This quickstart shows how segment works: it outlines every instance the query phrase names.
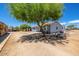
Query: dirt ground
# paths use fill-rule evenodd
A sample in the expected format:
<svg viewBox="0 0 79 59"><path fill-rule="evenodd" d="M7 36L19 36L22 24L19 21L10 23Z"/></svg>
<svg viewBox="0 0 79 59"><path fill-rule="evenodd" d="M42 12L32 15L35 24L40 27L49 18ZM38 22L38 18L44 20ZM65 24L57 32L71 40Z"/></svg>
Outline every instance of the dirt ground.
<svg viewBox="0 0 79 59"><path fill-rule="evenodd" d="M79 56L79 30L73 30L75 31L71 31L67 32L70 34L67 35L67 39L63 40L60 44L60 41L59 43L55 41L54 43L56 44L52 44L41 42L31 42L31 43L26 41L24 42L19 42L17 41L21 39L21 36L25 35L29 35L35 33L33 32L13 32L11 36L5 45L0 53L1 56Z"/></svg>

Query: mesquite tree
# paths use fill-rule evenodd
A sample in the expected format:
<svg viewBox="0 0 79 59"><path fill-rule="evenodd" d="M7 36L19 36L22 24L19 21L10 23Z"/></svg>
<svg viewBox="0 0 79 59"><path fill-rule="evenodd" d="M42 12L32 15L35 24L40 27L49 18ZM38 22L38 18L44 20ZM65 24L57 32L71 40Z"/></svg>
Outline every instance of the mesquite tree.
<svg viewBox="0 0 79 59"><path fill-rule="evenodd" d="M44 38L45 36L45 34L43 29L43 25L45 22L46 21L58 20L62 15L63 11L63 4L58 3L60 4L56 3L14 3L12 4L13 3L9 4L9 7L11 8L9 8L11 12L11 14L15 17L16 17L17 20L20 20L26 22L31 23L35 22L33 23L37 23L38 27L39 25L40 30L43 34Z"/></svg>

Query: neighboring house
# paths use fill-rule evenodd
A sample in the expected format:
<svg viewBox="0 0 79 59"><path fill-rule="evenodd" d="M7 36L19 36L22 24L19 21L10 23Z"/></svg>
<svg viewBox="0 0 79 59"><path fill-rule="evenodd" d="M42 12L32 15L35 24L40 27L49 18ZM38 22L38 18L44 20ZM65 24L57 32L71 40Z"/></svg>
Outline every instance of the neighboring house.
<svg viewBox="0 0 79 59"><path fill-rule="evenodd" d="M58 22L56 21L55 21L51 23L46 23L42 26L45 26L43 27L45 32L52 33L54 33L62 31L64 32L65 28L65 27ZM32 31L41 31L38 29L40 28L36 26L34 27L33 27Z"/></svg>
<svg viewBox="0 0 79 59"><path fill-rule="evenodd" d="M4 23L0 21L0 36L1 36L6 33L7 33L8 29L6 25L5 23L4 25Z"/></svg>
<svg viewBox="0 0 79 59"><path fill-rule="evenodd" d="M40 30L38 26L34 26L33 28L32 26L32 31L35 32L39 32Z"/></svg>

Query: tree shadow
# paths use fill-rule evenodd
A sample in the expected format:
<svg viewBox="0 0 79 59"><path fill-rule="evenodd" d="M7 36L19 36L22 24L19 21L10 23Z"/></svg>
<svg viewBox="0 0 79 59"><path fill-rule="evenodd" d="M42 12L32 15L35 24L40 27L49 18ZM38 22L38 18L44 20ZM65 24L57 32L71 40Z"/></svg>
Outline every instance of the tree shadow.
<svg viewBox="0 0 79 59"><path fill-rule="evenodd" d="M68 43L68 41L66 37L64 37L64 38L51 35L47 34L49 35L46 35L47 39L46 41L45 36L44 38L42 34L30 34L32 35L27 35L21 36L19 40L16 42L21 42L21 43L25 42L29 42L29 43L33 42L37 43L38 42L43 42L48 44L57 45L55 44L60 44L64 45Z"/></svg>

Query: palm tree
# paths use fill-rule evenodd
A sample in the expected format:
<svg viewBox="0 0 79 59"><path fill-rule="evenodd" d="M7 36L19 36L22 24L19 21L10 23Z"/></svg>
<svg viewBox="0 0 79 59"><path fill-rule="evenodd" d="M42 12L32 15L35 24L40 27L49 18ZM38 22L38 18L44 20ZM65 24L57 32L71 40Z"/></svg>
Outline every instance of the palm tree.
<svg viewBox="0 0 79 59"><path fill-rule="evenodd" d="M45 38L45 33L43 29L43 28L42 24L43 26L45 22L48 21L53 21L54 19L54 21L59 19L62 15L63 9L63 4L58 3L60 4L56 3L21 3L17 4L19 3L15 3L13 4L9 4L9 7L11 8L9 8L11 12L11 13L15 18L16 16L16 19L24 22L33 23L37 23L38 27L39 25L40 30Z"/></svg>

